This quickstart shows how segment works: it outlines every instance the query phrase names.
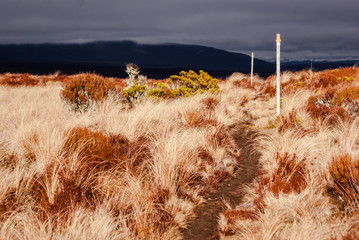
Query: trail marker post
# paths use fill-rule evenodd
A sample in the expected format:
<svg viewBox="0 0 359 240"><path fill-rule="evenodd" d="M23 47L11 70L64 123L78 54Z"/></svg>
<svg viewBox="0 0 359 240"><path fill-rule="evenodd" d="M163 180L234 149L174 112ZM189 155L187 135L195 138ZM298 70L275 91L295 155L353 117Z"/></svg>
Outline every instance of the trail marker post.
<svg viewBox="0 0 359 240"><path fill-rule="evenodd" d="M254 54L252 51L251 58L251 87L253 84L253 72L254 58Z"/></svg>
<svg viewBox="0 0 359 240"><path fill-rule="evenodd" d="M281 115L280 114L280 45L281 43L280 34L277 34L276 42L277 48L276 68L277 72L277 87L276 91L277 99L277 116Z"/></svg>

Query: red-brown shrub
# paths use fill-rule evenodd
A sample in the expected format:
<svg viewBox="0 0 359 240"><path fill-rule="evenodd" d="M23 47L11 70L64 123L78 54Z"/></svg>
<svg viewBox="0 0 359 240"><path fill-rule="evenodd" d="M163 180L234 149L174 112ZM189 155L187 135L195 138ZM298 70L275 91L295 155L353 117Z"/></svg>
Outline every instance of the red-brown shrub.
<svg viewBox="0 0 359 240"><path fill-rule="evenodd" d="M327 94L321 95L312 96L308 99L307 106L307 110L313 118L322 120L322 121L326 120L330 125L336 124L339 120L344 120L349 118L350 116L348 112L343 107L339 106L333 106L332 100L334 93L333 94L331 93L332 89L329 89L331 90L325 93Z"/></svg>
<svg viewBox="0 0 359 240"><path fill-rule="evenodd" d="M128 170L136 172L140 171L146 161L151 158L150 145L150 139L144 136L139 137L136 141L130 142L128 139L121 135L105 135L101 132L97 131L92 131L86 128L75 128L70 130L67 136L63 149L65 156L68 156L75 152L78 152L79 156L91 170L96 169L97 171L102 170L108 170L114 168L118 170L127 167Z"/></svg>
<svg viewBox="0 0 359 240"><path fill-rule="evenodd" d="M268 94L271 98L272 97L276 95L276 88L272 86L270 85L272 84L267 84L263 91L264 94Z"/></svg>
<svg viewBox="0 0 359 240"><path fill-rule="evenodd" d="M215 187L216 186L224 180L229 175L228 172L223 169L221 170L215 170L213 175L209 176L208 178L204 178L203 181L203 185L207 188Z"/></svg>
<svg viewBox="0 0 359 240"><path fill-rule="evenodd" d="M348 81L354 81L357 77L358 72L358 68L348 67L344 68L339 68L331 70L325 70L320 73L319 72L319 77L318 77L316 82L312 85L316 88L325 88L330 86L334 86L341 82Z"/></svg>
<svg viewBox="0 0 359 240"><path fill-rule="evenodd" d="M302 128L299 121L297 117L297 114L295 110L293 110L287 115L281 115L280 117L281 121L280 122L280 126L278 127L278 131L281 132L285 131L285 130L297 128Z"/></svg>
<svg viewBox="0 0 359 240"><path fill-rule="evenodd" d="M9 189L0 203L0 221L5 221L13 211L15 211L18 206L18 199L16 199L16 189L14 188L10 188L12 189Z"/></svg>
<svg viewBox="0 0 359 240"><path fill-rule="evenodd" d="M329 172L333 183L330 187L334 190L334 194L341 204L342 209L348 210L350 212L358 212L359 204L359 159L353 159L351 155L345 154L333 157L331 162L329 166Z"/></svg>
<svg viewBox="0 0 359 240"><path fill-rule="evenodd" d="M245 208L241 209L228 209L221 213L226 220L227 221L227 225L232 226L237 222L235 221L248 220L254 220L254 221L258 219L258 213L253 209L248 208ZM225 227L227 228L221 229L216 233L216 234L224 236L231 236L235 235L233 228L229 227Z"/></svg>
<svg viewBox="0 0 359 240"><path fill-rule="evenodd" d="M62 218L66 219L71 212L71 210L77 207L94 208L97 200L101 201L101 195L97 192L93 176L90 172L84 172L86 167L81 167L73 170L67 166L67 167L62 168L57 164L53 164L48 166L45 172L36 176L33 181L29 193L31 196L32 200L41 216L46 220L46 216L53 216L56 218ZM55 189L53 193L53 198L50 199L46 192L50 189L46 189L49 181L53 180L54 176L58 178L57 186L51 186Z"/></svg>
<svg viewBox="0 0 359 240"><path fill-rule="evenodd" d="M39 84L40 82L38 79L31 75L27 73L23 73L25 74L6 74L2 76L1 84L15 87L18 86L34 86Z"/></svg>
<svg viewBox="0 0 359 240"><path fill-rule="evenodd" d="M216 129L212 135L210 135L208 140L211 145L214 146L222 146L227 148L231 146L233 147L233 144L230 137L227 133L224 127L225 126L221 126L217 128Z"/></svg>
<svg viewBox="0 0 359 240"><path fill-rule="evenodd" d="M142 171L144 171L147 166L146 164L151 157L152 157L150 149L151 139L146 136L140 136L138 139L130 143L127 149L126 161L126 165L128 169L133 171L138 174ZM121 144L117 146L121 147Z"/></svg>
<svg viewBox="0 0 359 240"><path fill-rule="evenodd" d="M329 109L331 102L325 99L319 99L326 103L328 103L328 107L323 104L319 104L318 101L319 97L317 96L312 96L308 99L307 106L307 110L311 115L314 118L319 119L323 119L328 116L329 112Z"/></svg>
<svg viewBox="0 0 359 240"><path fill-rule="evenodd" d="M276 170L272 172L271 176L264 176L260 179L259 186L259 193L263 192L265 188L266 189L277 195L281 192L287 194L292 192L299 193L307 186L305 176L307 168L306 167L305 159L298 160L297 154L290 155L292 154L286 153L283 155L277 153L275 161L277 162L278 166Z"/></svg>
<svg viewBox="0 0 359 240"><path fill-rule="evenodd" d="M219 104L219 100L216 98L212 97L208 97L206 98L200 101L205 105L205 106L207 110L213 111L218 105Z"/></svg>
<svg viewBox="0 0 359 240"><path fill-rule="evenodd" d="M35 133L27 137L26 137L22 143L22 145L24 148L24 156L28 164L30 164L36 161L36 156L34 147L37 145L39 145L39 139L37 134Z"/></svg>
<svg viewBox="0 0 359 240"><path fill-rule="evenodd" d="M303 76L302 75L299 79L295 78L292 77L289 81L286 82L281 84L281 93L284 94L289 94L287 95L293 94L298 91L305 88L309 88L308 87ZM299 74L298 72L297 74Z"/></svg>
<svg viewBox="0 0 359 240"><path fill-rule="evenodd" d="M66 81L65 82L61 93L63 98L70 106L73 111L84 111L90 106L92 102L99 101L103 100L106 97L112 92L116 92L116 87L113 81L107 78L105 78L99 75L86 73L87 74L81 74L71 78Z"/></svg>
<svg viewBox="0 0 359 240"><path fill-rule="evenodd" d="M25 185L26 187L19 189L16 188L8 190L6 194L6 198L0 202L0 219L5 220L11 212L21 208L23 205L31 205L34 211L38 213L41 220L48 220L48 217L57 222L60 219L66 219L73 209L76 207L94 208L97 200L101 201L101 195L99 195L94 187L93 175L89 172L85 173L81 171L82 167L74 170L67 166L61 166L58 162L54 162L46 167L44 171L36 174L36 175L29 179L22 179L20 183L21 185Z"/></svg>
<svg viewBox="0 0 359 240"><path fill-rule="evenodd" d="M184 120L185 125L191 127L204 127L210 125L216 126L218 124L217 120L212 118L210 114L207 114L207 117L205 111L209 111L207 110L190 110L183 113L182 116Z"/></svg>
<svg viewBox="0 0 359 240"><path fill-rule="evenodd" d="M325 71L319 75L319 77L318 81L314 83L314 87L317 88L325 88L331 86L335 86L339 81L337 77L329 72Z"/></svg>
<svg viewBox="0 0 359 240"><path fill-rule="evenodd" d="M131 143L124 137L120 135L112 135L108 136L100 132L78 127L71 130L66 135L66 139L63 148L63 155L64 159L59 162L55 161L46 167L44 171L38 173L26 183L28 189L23 189L24 193L20 195L16 193L17 189L9 189L8 196L4 201L0 202L0 213L5 217L5 213L30 202L35 208L42 220L49 216L55 219L59 218L65 220L75 207L81 207L93 209L98 202L101 202L104 196L98 191L98 180L96 176L100 175L105 171L120 171L125 169L125 165L130 168L126 170L136 171L145 161L151 157L148 148L149 140L143 136ZM155 218L171 220L171 216L159 209ZM157 198L153 201L161 202L167 193L159 191ZM74 158L80 161L77 165L72 162Z"/></svg>
<svg viewBox="0 0 359 240"><path fill-rule="evenodd" d="M233 81L233 86L240 88L256 89L253 86L254 84L251 85L251 81L250 78L243 78L245 79L237 80Z"/></svg>
<svg viewBox="0 0 359 240"><path fill-rule="evenodd" d="M227 220L229 225L235 223L236 220L245 220L247 219L256 220L258 216L257 215L256 211L252 209L229 209L223 212L222 213Z"/></svg>
<svg viewBox="0 0 359 240"><path fill-rule="evenodd" d="M101 132L96 131L92 131L86 128L74 128L68 133L63 149L65 153L65 157L76 151L79 152L79 157L92 169L93 168L100 169L98 168L107 169L115 167L120 167L127 158L130 144L128 140L124 137L120 135L116 136L106 136Z"/></svg>
<svg viewBox="0 0 359 240"><path fill-rule="evenodd" d="M203 116L199 110L195 111L187 111L183 114L183 118L184 118L186 124L190 126L196 127L202 125L204 121L204 117Z"/></svg>
<svg viewBox="0 0 359 240"><path fill-rule="evenodd" d="M244 95L241 99L240 106L242 106L242 108L245 104L249 102L248 96Z"/></svg>
<svg viewBox="0 0 359 240"><path fill-rule="evenodd" d="M201 160L200 167L203 169L205 169L206 165L216 166L213 158L209 152L205 149L202 147L201 146L198 150L198 156Z"/></svg>
<svg viewBox="0 0 359 240"><path fill-rule="evenodd" d="M359 239L359 237L358 230L359 230L357 226L355 230L355 228L350 229L350 231L344 235L343 235L341 240L355 240ZM334 239L336 240L336 238Z"/></svg>
<svg viewBox="0 0 359 240"><path fill-rule="evenodd" d="M5 144L0 143L0 148L2 152L1 151L0 159L1 159L0 163L0 167L7 169L13 170L16 166L19 160L17 155L11 152L9 152L1 148L5 148L4 145Z"/></svg>
<svg viewBox="0 0 359 240"><path fill-rule="evenodd" d="M347 104L354 101L359 99L359 86L348 86L340 89L335 92L332 102L333 102L333 105L338 106L342 106L343 104Z"/></svg>

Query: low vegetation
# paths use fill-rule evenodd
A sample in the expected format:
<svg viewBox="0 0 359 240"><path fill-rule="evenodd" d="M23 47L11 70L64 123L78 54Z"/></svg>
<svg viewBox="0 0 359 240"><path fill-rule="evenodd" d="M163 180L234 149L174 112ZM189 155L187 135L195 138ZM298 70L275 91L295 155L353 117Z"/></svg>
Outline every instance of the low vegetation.
<svg viewBox="0 0 359 240"><path fill-rule="evenodd" d="M357 105L358 99L359 73L358 68L352 67L316 72L309 70L294 73L286 72L282 74L281 116L276 117L273 112L269 114L259 114L257 108L263 108L265 105L247 103L249 115L253 121L252 127L261 133L256 142L255 147L261 154L260 160L261 166L260 173L255 182L247 188L244 201L239 206L229 206L220 216L218 227L218 234L221 239L359 239L358 210L358 164L359 128ZM263 100L274 104L274 76L264 81L261 87L256 87L256 92L260 92Z"/></svg>
<svg viewBox="0 0 359 240"><path fill-rule="evenodd" d="M281 116L275 117L275 76L265 79L255 76L253 85L247 75L236 73L221 82L205 72L184 71L168 79L155 81L140 75L140 70L134 63L126 67L128 79L106 78L89 72L70 76L59 74L40 76L7 73L0 75L1 132L0 137L0 239L182 239L182 230L195 215L195 208L206 201L208 194L213 191L241 165L241 153L231 136L232 129L239 125L245 130L258 132L254 146L261 155L259 176L245 191L245 198L239 206L229 206L219 216L217 236L224 239L359 239L358 213L359 203L359 121L357 117L359 110L359 70L355 67L315 72L309 69L294 73L284 72L281 77L282 81Z"/></svg>
<svg viewBox="0 0 359 240"><path fill-rule="evenodd" d="M226 100L223 96L205 91L219 85L207 74L201 71L201 75L193 75L192 81L202 81L203 88L195 87L190 97L168 93L162 95L154 93L154 89L176 89L185 83L175 81L152 81L132 73L124 80L104 77L88 73L69 76L36 76L17 74L5 74L0 76L1 86L1 100L0 171L2 175L0 187L0 239L180 239L182 230L194 215L194 208L205 200L206 196L225 178L231 175L239 165L239 152L227 129L240 120L242 112L234 112L232 108L236 105L236 99ZM143 95L129 95L132 86L144 86L146 90ZM209 87L204 87L206 80L213 81ZM128 67L132 72L136 67L132 65ZM28 84L27 79L37 80ZM194 94L200 88L202 94ZM8 84L16 79L17 84Z"/></svg>

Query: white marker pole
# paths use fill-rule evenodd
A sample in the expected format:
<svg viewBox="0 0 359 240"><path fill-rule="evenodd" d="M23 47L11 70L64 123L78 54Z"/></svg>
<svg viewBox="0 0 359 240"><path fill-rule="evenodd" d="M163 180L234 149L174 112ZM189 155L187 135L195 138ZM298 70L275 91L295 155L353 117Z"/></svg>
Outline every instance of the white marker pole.
<svg viewBox="0 0 359 240"><path fill-rule="evenodd" d="M276 91L277 99L277 116L281 115L280 114L280 45L281 43L280 34L277 34L276 42L277 44L277 61L276 59L277 65L276 64L277 74L277 87Z"/></svg>
<svg viewBox="0 0 359 240"><path fill-rule="evenodd" d="M253 72L254 58L254 54L252 51L252 55L250 56L252 56L251 61L251 87L253 84Z"/></svg>

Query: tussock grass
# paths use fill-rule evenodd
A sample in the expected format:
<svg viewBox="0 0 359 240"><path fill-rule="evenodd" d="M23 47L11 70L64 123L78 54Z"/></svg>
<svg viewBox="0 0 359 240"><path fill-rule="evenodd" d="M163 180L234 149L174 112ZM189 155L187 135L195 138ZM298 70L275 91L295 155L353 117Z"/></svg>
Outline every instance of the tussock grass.
<svg viewBox="0 0 359 240"><path fill-rule="evenodd" d="M277 118L269 112L260 116L255 125L264 135L257 138L256 148L261 154L261 174L253 184L247 188L245 198L242 204L238 206L230 206L220 216L218 228L220 239L358 239L357 213L358 209L357 183L358 136L358 124L356 106L356 90L358 82L358 68L352 67L325 71L321 72L305 71L295 73L285 72L282 77L282 109L281 116ZM261 87L260 92L269 98L269 103L274 97L272 92L275 76L271 76ZM261 104L252 104L253 107L261 108Z"/></svg>
<svg viewBox="0 0 359 240"><path fill-rule="evenodd" d="M21 83L28 81L21 75L4 74L2 80L11 77L20 79L16 84L2 83L0 90L1 121L0 150L1 163L0 170L2 174L0 192L0 237L7 239L180 239L182 230L194 215L194 208L205 200L206 195L210 192L226 177L232 174L238 166L240 153L229 134L229 127L243 120L243 112L233 92L231 96L224 94L202 94L187 98L160 101L150 99L131 106L123 102L113 93L88 106L87 111L73 113L62 99L62 85L61 81L50 83L47 79L51 76L28 76L32 79L37 79L39 83ZM84 76L65 76L70 79Z"/></svg>
<svg viewBox="0 0 359 240"><path fill-rule="evenodd" d="M152 98L129 105L114 91L89 104L86 111L72 112L61 97L64 82L68 83L85 75L64 76L59 74L44 76L6 74L0 75L0 159L0 238L5 239L181 239L181 231L195 215L194 208L206 201L206 197L224 179L231 176L240 163L240 152L230 135L230 129L240 124L259 133L253 144L260 153L260 173L255 182L247 187L243 202L238 206L229 206L219 217L218 232L219 239L355 239L359 238L358 211L358 190L359 124L357 118L359 106L357 94L359 71L355 67L317 72L309 70L294 73L286 72L282 74L282 115L275 117L275 75L265 79L255 76L252 87L248 75L236 73L219 83L221 91L215 94L205 93L183 98L161 100ZM122 79L108 79L117 91L125 86Z"/></svg>

